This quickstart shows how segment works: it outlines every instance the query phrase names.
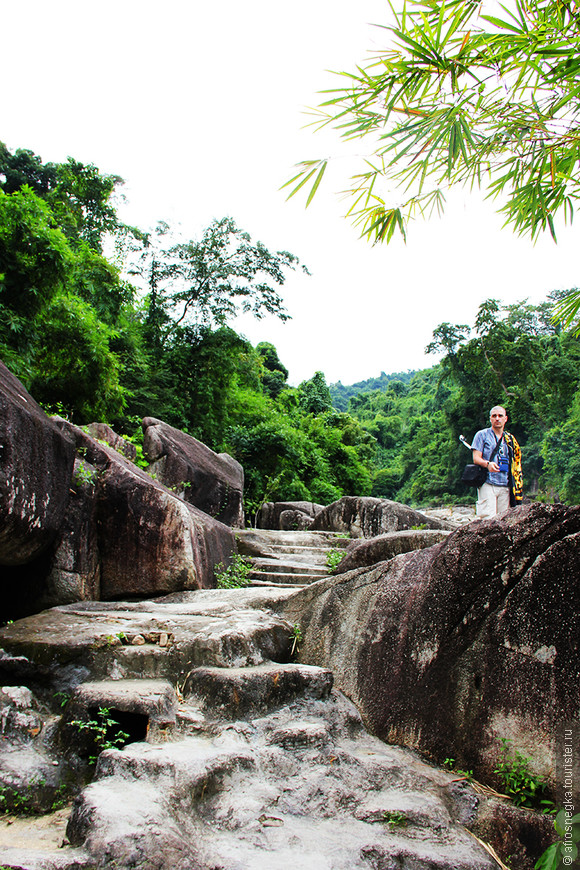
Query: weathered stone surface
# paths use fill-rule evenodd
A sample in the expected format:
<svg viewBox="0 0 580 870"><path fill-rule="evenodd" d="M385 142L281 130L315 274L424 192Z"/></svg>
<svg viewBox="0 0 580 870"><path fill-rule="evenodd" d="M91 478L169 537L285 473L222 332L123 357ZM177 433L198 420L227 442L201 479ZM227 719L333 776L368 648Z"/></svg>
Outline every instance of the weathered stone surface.
<svg viewBox="0 0 580 870"><path fill-rule="evenodd" d="M329 574L329 563L332 563L339 549L343 550L348 540L331 533L323 532L270 530L260 529L245 529L236 533L236 541L239 554L251 556L251 571L249 577L252 583L262 583L289 586L302 585L316 581Z"/></svg>
<svg viewBox="0 0 580 870"><path fill-rule="evenodd" d="M83 600L96 600L100 598L100 576L101 570L98 540L98 481L96 469L78 458L75 462L70 500L55 545L46 580L39 586L34 603L34 610L39 611L61 604L71 603Z"/></svg>
<svg viewBox="0 0 580 870"><path fill-rule="evenodd" d="M151 417L145 417L142 422L144 437L143 449L151 464L149 470L166 486L175 490L183 499L224 524L235 527L244 527L243 506L243 492L244 478L242 466L228 454L218 454L191 436Z"/></svg>
<svg viewBox="0 0 580 870"><path fill-rule="evenodd" d="M267 502L262 505L258 513L256 520L256 527L265 529L279 530L285 528L292 531L292 527L288 525L282 527L281 520L281 515L289 511L298 513L302 516L299 521L305 524L297 528L309 528L309 520L313 520L323 509L323 506L315 503L303 501L296 502Z"/></svg>
<svg viewBox="0 0 580 870"><path fill-rule="evenodd" d="M454 757L463 769L474 769L480 778L501 785L492 773L499 756L498 739L507 738L532 760L532 771L546 778L557 793L557 744L563 723L578 719L578 694L569 690L580 679L580 656L576 640L578 636L580 541L580 507L536 504L514 509L501 517L469 524L432 548L399 556L370 570L362 568L318 583L292 595L282 610L292 623L299 619L303 633L300 660L332 668L336 684L356 703L371 731L388 741L416 747L442 762L446 757Z"/></svg>
<svg viewBox="0 0 580 870"><path fill-rule="evenodd" d="M426 516L406 506L388 500L366 497L345 496L322 510L315 518L311 530L323 530L344 533L356 538L373 538L384 533L415 528L453 530L449 524L441 520Z"/></svg>
<svg viewBox="0 0 580 870"><path fill-rule="evenodd" d="M191 671L184 688L184 693L190 693L201 699L206 708L234 718L266 712L300 696L312 698L323 698L328 696L332 687L332 674L328 669L296 664L266 664L248 668L198 668Z"/></svg>
<svg viewBox="0 0 580 870"><path fill-rule="evenodd" d="M74 443L43 411L0 360L0 565L23 565L35 559L53 542L60 528L69 500L69 490L74 461Z"/></svg>
<svg viewBox="0 0 580 870"><path fill-rule="evenodd" d="M107 424L97 422L89 424L86 428L87 432L96 440L105 442L111 447L131 461L135 462L137 454L136 446L118 434Z"/></svg>
<svg viewBox="0 0 580 870"><path fill-rule="evenodd" d="M268 590L268 596L260 589L239 589L177 593L155 601L110 603L102 602L87 602L55 608L20 620L0 629L0 641L4 654L0 659L0 679L7 684L25 676L27 682L50 700L56 691L71 693L82 683L93 680L163 679L181 687L192 668L204 666L223 668L249 667L268 661L288 662L292 642L289 624L277 615L256 610L262 601L272 602L290 593L282 590ZM140 635L146 643L134 646L133 639Z"/></svg>
<svg viewBox="0 0 580 870"><path fill-rule="evenodd" d="M101 754L95 780L76 800L67 832L72 844L99 858L101 868L138 866L144 870L227 868L231 870L283 869L296 862L306 870L368 870L372 868L413 868L427 870L492 870L494 863L482 848L458 823L446 803L445 788L452 777L425 764L408 751L387 746L365 734L355 708L336 692L325 700L301 699L275 712L251 721L222 721L178 742L160 745L132 744L121 751L109 750ZM400 815L402 823L393 827L385 820Z"/></svg>
<svg viewBox="0 0 580 870"><path fill-rule="evenodd" d="M50 726L55 719L38 701L27 686L4 686L0 691L0 725L2 737L0 744L0 788L3 812L15 810L34 812L42 811L54 801L62 781L63 765L52 750L50 735Z"/></svg>
<svg viewBox="0 0 580 870"><path fill-rule="evenodd" d="M54 689L76 690L58 729L44 726L41 736L13 746L13 761L21 772L13 782L26 795L31 773L40 772L41 751L33 764L24 754L33 748L54 751L60 734L61 753L52 775L55 783L68 781L79 789L66 833L73 845L43 849L16 848L33 842L31 826L43 823L31 818L27 839L15 825L0 834L0 865L25 870L130 870L282 870L297 863L306 870L377 870L492 870L495 864L464 826L523 856L517 870L531 870L538 855L529 845L537 825L514 810L514 819L495 808L483 814L487 801L454 773L425 764L412 751L386 745L366 732L356 709L340 692L330 691L330 673L316 668L259 661L264 652L288 654L292 627L272 612L290 595L275 588L181 592L160 601L107 604L94 602L54 609L1 630L3 645L29 651L44 699L57 706ZM129 725L130 741L123 749L108 749L100 753L92 783L82 789L83 765L72 738L63 744L62 736L70 735L72 713L83 717L100 705L149 720L140 738ZM27 689L12 687L5 695L17 712L41 710ZM220 665L200 668L198 686L207 703L201 705L187 687L192 665ZM292 673L304 676L304 692L297 695ZM189 696L176 705L173 684ZM267 683L279 692L273 711ZM235 695L248 709L241 720ZM159 680L135 678L158 670ZM84 668L84 679L71 679ZM132 646L137 635L146 643Z"/></svg>
<svg viewBox="0 0 580 870"><path fill-rule="evenodd" d="M81 684L77 688L67 707L67 719L77 719L93 710L103 708L145 716L149 722L166 724L175 722L177 706L177 699L173 685L168 680L122 679L114 680L93 681Z"/></svg>
<svg viewBox="0 0 580 870"><path fill-rule="evenodd" d="M451 532L440 530L409 530L398 532L392 532L372 538L352 541L348 546L344 557L336 569L334 573L343 573L361 567L374 565L379 562L388 560L400 554L432 546L444 540Z"/></svg>
<svg viewBox="0 0 580 870"><path fill-rule="evenodd" d="M279 519L279 526L281 530L308 530L312 525L314 521L314 518L298 510L285 510L281 512Z"/></svg>
<svg viewBox="0 0 580 870"><path fill-rule="evenodd" d="M30 690L24 686L3 686L0 690L0 732L4 741L9 740L13 743L31 743L40 733L44 724L39 712L39 704Z"/></svg>
<svg viewBox="0 0 580 870"><path fill-rule="evenodd" d="M107 600L126 596L145 597L179 590L213 586L215 582L213 575L215 564L226 561L236 546L231 529L179 498L113 449L99 443L81 429L61 420L60 424L74 438L78 449L95 472L97 508L97 542L100 571L100 598ZM84 547L84 542L76 536L76 553Z"/></svg>

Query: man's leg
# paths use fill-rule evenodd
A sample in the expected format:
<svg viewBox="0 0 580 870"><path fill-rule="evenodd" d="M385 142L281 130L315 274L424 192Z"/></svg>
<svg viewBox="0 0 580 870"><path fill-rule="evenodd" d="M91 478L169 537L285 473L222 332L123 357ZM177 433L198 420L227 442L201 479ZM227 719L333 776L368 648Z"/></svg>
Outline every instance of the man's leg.
<svg viewBox="0 0 580 870"><path fill-rule="evenodd" d="M480 518L489 518L495 516L496 512L496 497L493 486L485 482L478 490L478 499L476 505L476 516Z"/></svg>
<svg viewBox="0 0 580 870"><path fill-rule="evenodd" d="M497 506L497 513L500 514L506 511L510 508L509 487L494 487L496 492Z"/></svg>

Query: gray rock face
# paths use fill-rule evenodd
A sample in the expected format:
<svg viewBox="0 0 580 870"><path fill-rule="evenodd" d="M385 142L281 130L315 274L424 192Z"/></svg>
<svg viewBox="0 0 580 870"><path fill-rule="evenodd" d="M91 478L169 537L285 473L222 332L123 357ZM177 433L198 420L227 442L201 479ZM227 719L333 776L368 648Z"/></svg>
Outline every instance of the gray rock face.
<svg viewBox="0 0 580 870"><path fill-rule="evenodd" d="M445 789L451 780L404 750L388 747L365 734L355 709L338 693L324 701L300 700L253 720L216 721L210 733L204 729L177 742L160 745L134 744L121 751L109 750L101 755L94 782L84 790L75 804L67 832L71 843L100 858L100 867L176 870L223 868L230 870L282 869L296 863L310 870L368 870L373 867L426 868L441 870L492 870L493 862L477 842L456 821L452 803L446 800Z"/></svg>
<svg viewBox="0 0 580 870"><path fill-rule="evenodd" d="M12 782L17 793L27 793L30 772L48 773L53 794L62 785L76 783L78 791L66 831L71 844L49 851L18 848L17 825L0 835L0 865L25 870L241 870L282 870L295 864L310 870L374 870L493 870L494 862L465 828L478 832L482 815L491 840L510 837L510 854L517 855L538 824L516 811L509 821L485 799L450 772L430 766L411 751L386 745L366 732L354 705L332 687L332 675L326 668L288 663L292 626L275 613L291 595L281 590L244 589L185 592L152 602L91 603L55 609L0 629L5 660L25 652L35 667L29 671L45 701L55 706L55 687L73 695L60 715L49 714L26 687L8 687L0 697L0 715L15 743L0 755L0 782ZM126 730L127 746L101 750L91 783L82 788L90 748L83 740L102 707ZM27 842L35 842L32 827L40 822L30 819ZM533 867L528 857L517 865L522 870Z"/></svg>
<svg viewBox="0 0 580 870"><path fill-rule="evenodd" d="M312 525L312 530L332 531L343 533L355 538L372 538L385 533L415 528L426 529L453 529L447 522L427 516L395 502L375 498L346 496L328 506L317 514Z"/></svg>
<svg viewBox="0 0 580 870"><path fill-rule="evenodd" d="M96 519L96 547L98 554L100 599L107 600L130 596L140 597L165 594L173 591L213 586L214 565L227 561L235 546L232 530L176 496L115 450L94 440L82 430L63 420L60 425L74 438L88 472L89 483L95 483L91 491L81 488L81 496L89 513L91 494L93 501L93 514ZM94 548L87 550L86 541L78 529L68 540L64 535L53 573L53 584L67 587L69 579L61 568L59 580L55 575L58 563L89 560ZM94 587L94 581L87 579L88 588ZM71 600L63 596L58 601Z"/></svg>
<svg viewBox="0 0 580 870"><path fill-rule="evenodd" d="M24 565L38 557L54 540L61 526L69 499L69 490L74 461L74 444L43 411L6 367L0 361L0 565Z"/></svg>
<svg viewBox="0 0 580 870"><path fill-rule="evenodd" d="M299 501L297 502L267 502L263 504L258 512L256 526L261 529L282 530L305 530L310 528L315 517L323 510L323 506L312 502Z"/></svg>
<svg viewBox="0 0 580 870"><path fill-rule="evenodd" d="M228 454L217 454L196 439L154 418L146 417L142 422L144 433L143 449L151 464L149 469L167 488L173 488L183 499L220 522L233 527L244 527L243 494L244 476L242 466Z"/></svg>
<svg viewBox="0 0 580 870"><path fill-rule="evenodd" d="M345 556L339 564L335 573L343 573L361 567L374 565L379 562L388 560L400 554L432 546L443 541L451 533L447 531L408 530L399 532L392 532L373 538L362 540L355 540L348 545Z"/></svg>
<svg viewBox="0 0 580 870"><path fill-rule="evenodd" d="M271 613L262 614L255 609L265 597L259 588L240 590L210 590L193 593L178 593L154 601L110 603L104 602L87 602L55 608L20 620L0 630L0 643L5 655L0 661L0 679L5 683L14 682L24 675L30 686L50 700L55 692L72 693L81 683L112 680L163 679L183 687L190 671L196 667L239 668L261 665L266 661L289 661L292 631L285 620ZM268 602L286 593L268 589Z"/></svg>
<svg viewBox="0 0 580 870"><path fill-rule="evenodd" d="M507 738L532 759L533 771L548 780L557 795L560 786L557 775L558 736L565 722L576 721L580 713L577 695L568 688L579 683L580 665L575 617L580 605L577 579L580 562L580 507L538 504L514 509L498 519L472 522L432 548L401 555L370 570L362 568L315 584L291 596L283 610L291 622L300 618L304 637L300 660L331 668L337 685L355 702L371 731L388 741L416 747L441 762L451 756L465 769L474 769L479 778L493 782L500 738Z"/></svg>
<svg viewBox="0 0 580 870"><path fill-rule="evenodd" d="M285 510L280 513L279 523L280 529L289 531L296 530L307 530L312 526L314 519L308 515L298 510Z"/></svg>
<svg viewBox="0 0 580 870"><path fill-rule="evenodd" d="M57 537L46 580L40 587L36 596L35 607L37 611L60 604L65 604L83 600L98 600L101 596L100 582L101 568L98 538L98 480L96 468L79 459L75 459L70 501Z"/></svg>
<svg viewBox="0 0 580 870"><path fill-rule="evenodd" d="M111 447L116 450L132 462L135 462L137 455L136 447L130 442L126 440L116 433L111 427L106 424L100 423L91 423L86 428L87 432L96 440L105 442Z"/></svg>

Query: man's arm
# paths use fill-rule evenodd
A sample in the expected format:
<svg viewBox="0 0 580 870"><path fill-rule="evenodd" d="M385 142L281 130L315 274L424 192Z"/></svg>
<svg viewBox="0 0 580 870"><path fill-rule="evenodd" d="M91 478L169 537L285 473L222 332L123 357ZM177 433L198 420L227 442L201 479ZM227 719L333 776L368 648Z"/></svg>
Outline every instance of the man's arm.
<svg viewBox="0 0 580 870"><path fill-rule="evenodd" d="M491 472L499 472L499 465L494 461L490 461L483 459L481 450L472 450L473 463L481 466L487 469Z"/></svg>

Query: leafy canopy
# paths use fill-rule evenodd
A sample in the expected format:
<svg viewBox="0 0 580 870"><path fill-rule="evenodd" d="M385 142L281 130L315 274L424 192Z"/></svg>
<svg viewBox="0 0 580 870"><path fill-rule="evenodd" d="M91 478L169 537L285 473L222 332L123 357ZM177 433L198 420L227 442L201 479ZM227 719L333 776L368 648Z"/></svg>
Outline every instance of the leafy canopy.
<svg viewBox="0 0 580 870"><path fill-rule="evenodd" d="M371 146L359 172L352 176L347 194L352 202L348 212L365 237L375 242L390 241L397 230L404 236L409 218L443 210L445 191L456 184L484 188L490 197L498 200L506 225L533 239L547 229L556 240L555 216L570 220L580 192L579 165L580 20L574 5L560 0L511 0L506 6L471 0L405 0L401 13L392 8L394 24L383 28L391 37L387 48L354 72L339 73L346 84L329 92L317 111L316 127L333 126L344 140L366 140ZM327 158L301 162L298 173L284 186L292 187L290 197L309 184L308 205L318 188L328 163ZM570 325L580 309L580 295L575 295L561 314Z"/></svg>

